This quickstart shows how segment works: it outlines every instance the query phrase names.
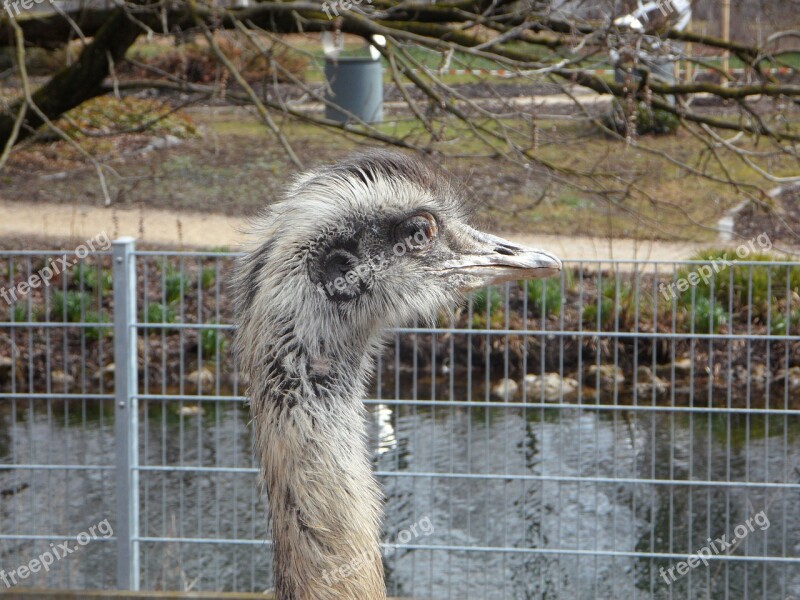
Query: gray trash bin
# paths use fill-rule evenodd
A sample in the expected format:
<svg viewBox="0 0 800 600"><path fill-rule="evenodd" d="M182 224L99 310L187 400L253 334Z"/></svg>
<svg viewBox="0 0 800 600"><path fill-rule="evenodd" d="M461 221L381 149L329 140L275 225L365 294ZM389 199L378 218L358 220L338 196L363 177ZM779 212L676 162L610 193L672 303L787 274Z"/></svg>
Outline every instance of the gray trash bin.
<svg viewBox="0 0 800 600"><path fill-rule="evenodd" d="M325 118L340 122L355 120L337 107L346 111L369 123L382 122L383 94L383 82L381 62L370 57L344 57L332 58L328 57L325 61L324 73L327 83L325 99L337 106L326 105Z"/></svg>

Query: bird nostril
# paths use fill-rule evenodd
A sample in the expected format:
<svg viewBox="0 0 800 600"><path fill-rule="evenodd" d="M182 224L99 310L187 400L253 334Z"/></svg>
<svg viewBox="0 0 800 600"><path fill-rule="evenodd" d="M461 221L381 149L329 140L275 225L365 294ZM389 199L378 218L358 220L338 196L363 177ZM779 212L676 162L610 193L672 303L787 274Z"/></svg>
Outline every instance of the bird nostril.
<svg viewBox="0 0 800 600"><path fill-rule="evenodd" d="M493 251L499 254L509 256L513 256L514 252L508 248L503 246L497 246Z"/></svg>

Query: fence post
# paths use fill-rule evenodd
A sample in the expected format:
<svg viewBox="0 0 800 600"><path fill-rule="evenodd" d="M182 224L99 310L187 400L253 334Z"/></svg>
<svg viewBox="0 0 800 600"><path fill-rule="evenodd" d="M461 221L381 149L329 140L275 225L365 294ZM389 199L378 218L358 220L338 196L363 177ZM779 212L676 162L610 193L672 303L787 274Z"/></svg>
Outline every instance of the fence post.
<svg viewBox="0 0 800 600"><path fill-rule="evenodd" d="M139 590L139 545L137 539L139 534L138 455L138 378L137 335L134 325L136 318L136 284L135 243L133 238L123 236L112 243L113 266L114 316L115 437L116 451L115 463L116 483L116 516L115 531L117 542L117 558L116 575L118 590Z"/></svg>

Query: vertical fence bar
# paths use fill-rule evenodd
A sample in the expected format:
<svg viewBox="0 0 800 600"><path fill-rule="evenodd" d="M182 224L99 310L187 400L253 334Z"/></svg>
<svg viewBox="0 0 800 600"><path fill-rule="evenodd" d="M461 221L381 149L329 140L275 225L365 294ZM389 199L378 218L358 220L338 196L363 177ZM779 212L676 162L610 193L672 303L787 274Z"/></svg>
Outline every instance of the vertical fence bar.
<svg viewBox="0 0 800 600"><path fill-rule="evenodd" d="M137 539L139 534L138 459L138 420L137 399L138 367L135 323L136 315L136 285L135 244L133 238L123 237L113 241L114 341L115 381L116 502L116 517L115 532L117 539L117 588L124 590L139 590L139 548Z"/></svg>

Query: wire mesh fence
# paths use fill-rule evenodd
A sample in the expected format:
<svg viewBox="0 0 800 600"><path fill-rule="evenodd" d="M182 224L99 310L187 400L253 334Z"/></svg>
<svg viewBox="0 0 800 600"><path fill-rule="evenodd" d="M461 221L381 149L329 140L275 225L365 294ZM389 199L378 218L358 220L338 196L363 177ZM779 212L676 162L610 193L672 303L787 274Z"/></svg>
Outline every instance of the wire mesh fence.
<svg viewBox="0 0 800 600"><path fill-rule="evenodd" d="M368 403L374 466L386 494L384 545L388 593L408 598L788 598L800 595L800 265L755 257L711 270L717 257L702 261L568 261L560 278L507 285L475 293L466 305L439 316L436 326L411 325L396 331L378 361ZM137 251L130 242L117 242L111 252L96 252L35 286L21 287L62 253L0 252L0 288L9 298L0 308L0 567L15 578L4 585L86 588L135 587L166 590L264 591L272 586L269 535L252 452L245 396L247 385L231 356L232 305L227 282L235 255L229 252L187 253ZM20 568L65 542L74 550L23 578Z"/></svg>

